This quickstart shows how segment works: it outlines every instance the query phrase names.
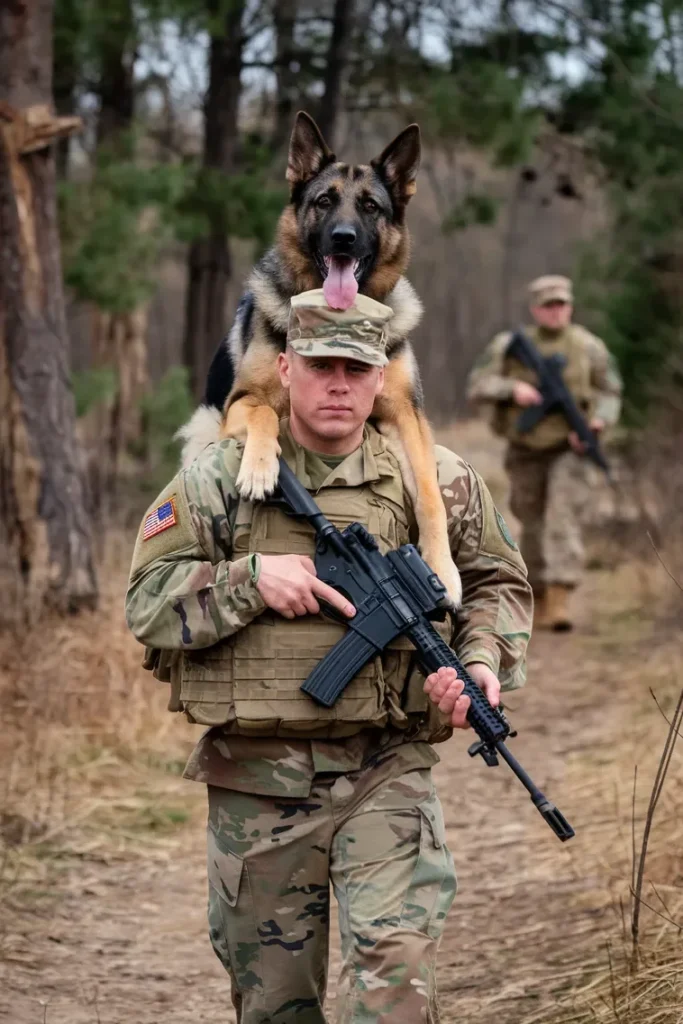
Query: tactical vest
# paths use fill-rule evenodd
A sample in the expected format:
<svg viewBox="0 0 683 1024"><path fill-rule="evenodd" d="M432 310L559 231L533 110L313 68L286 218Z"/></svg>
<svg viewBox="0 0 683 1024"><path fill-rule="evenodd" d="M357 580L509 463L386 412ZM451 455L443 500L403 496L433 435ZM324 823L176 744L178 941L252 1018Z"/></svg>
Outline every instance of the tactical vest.
<svg viewBox="0 0 683 1024"><path fill-rule="evenodd" d="M526 332L544 358L558 353L564 355L567 361L563 371L563 379L583 414L589 419L594 411L595 398L591 380L591 362L581 329L572 325L555 337L543 336L537 327L528 328ZM565 418L561 413L550 413L534 428L524 435L517 433L516 424L522 409L512 401L497 403L494 416L493 429L513 443L536 451L562 447L568 443L569 427ZM513 357L505 356L503 375L538 386L536 374Z"/></svg>
<svg viewBox="0 0 683 1024"><path fill-rule="evenodd" d="M228 639L208 649L184 652L180 664L180 705L191 721L206 725L222 725L230 733L260 737L337 738L351 736L367 728L393 725L408 732L410 737L438 741L448 738L451 731L423 692L424 677L412 667L413 649L408 640L399 637L382 655L369 662L348 685L332 708L321 707L299 689L301 684L326 653L344 634L347 628L315 614L290 620L268 609ZM340 529L358 520L375 536L383 553L409 541L411 510L407 508L398 464L377 434L378 445L372 447L380 478L357 487L324 485L314 496L322 512ZM233 536L234 558L250 553L315 555L314 529L272 506L241 501L238 508ZM447 641L450 637L451 625L436 624Z"/></svg>

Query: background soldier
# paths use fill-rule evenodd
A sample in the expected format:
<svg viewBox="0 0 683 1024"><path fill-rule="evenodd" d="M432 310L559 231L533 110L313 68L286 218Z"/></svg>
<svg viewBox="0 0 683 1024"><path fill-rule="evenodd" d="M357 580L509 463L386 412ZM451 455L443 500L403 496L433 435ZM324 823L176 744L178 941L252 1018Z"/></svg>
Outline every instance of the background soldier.
<svg viewBox="0 0 683 1024"><path fill-rule="evenodd" d="M138 639L149 646L147 665L172 683L172 707L209 727L190 758L185 776L209 785L208 861L210 937L230 977L240 1024L277 1020L322 1024L326 981L330 878L338 901L343 962L338 1019L350 1022L437 1020L434 957L457 884L430 768L439 759L432 746L463 726L469 702L451 668L424 679L412 669L411 645L402 639L361 671L331 710L318 706L298 687L345 629L318 614L321 597L347 616L355 609L314 575L314 531L271 505L243 502L236 489L242 446L232 439L210 446L172 481L143 520L135 551L127 601L127 621ZM345 314L308 304L306 293L293 300L288 350L278 358L281 380L290 393L290 420L282 422L280 440L284 457L330 519L342 526L354 519L365 523L385 552L414 538L415 519L395 454L367 419L384 381L384 324L393 311L361 295ZM493 705L500 690L523 685L532 600L523 562L480 477L452 452L436 449L453 556L463 582L463 613L448 637Z"/></svg>
<svg viewBox="0 0 683 1024"><path fill-rule="evenodd" d="M521 435L515 430L520 408L541 403L534 373L505 353L513 332L502 332L489 344L470 376L468 398L492 408L492 426L495 432L509 439L505 465L510 481L510 507L522 526L521 547L536 599L535 625L560 630L572 629L568 597L581 580L584 558L580 516L586 499L586 462L581 458L583 447L561 413L551 413L529 432ZM602 340L571 321L573 304L571 280L560 276L543 276L530 284L530 310L534 323L526 332L544 357L560 352L568 360L562 376L593 430L599 433L616 423L620 412L622 383L615 363Z"/></svg>

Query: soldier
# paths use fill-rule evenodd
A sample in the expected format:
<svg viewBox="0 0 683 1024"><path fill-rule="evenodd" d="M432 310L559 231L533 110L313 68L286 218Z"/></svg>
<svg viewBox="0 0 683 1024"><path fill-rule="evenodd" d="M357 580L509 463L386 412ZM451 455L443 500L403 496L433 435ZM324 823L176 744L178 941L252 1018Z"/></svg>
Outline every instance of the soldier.
<svg viewBox="0 0 683 1024"><path fill-rule="evenodd" d="M561 413L549 414L530 432L520 435L515 428L521 408L541 403L534 373L505 354L512 332L498 333L477 362L470 377L468 399L489 408L493 430L508 440L505 466L510 482L510 508L522 525L521 549L536 599L534 625L559 631L573 628L569 597L581 580L584 558L581 530L581 513L587 497L586 468L582 445ZM564 276L543 276L530 283L530 312L535 324L526 331L543 356L560 353L568 358L563 377L592 429L600 433L617 422L620 412L622 384L616 364L601 339L571 321L573 309L572 282Z"/></svg>
<svg viewBox="0 0 683 1024"><path fill-rule="evenodd" d="M230 975L233 1001L241 1024L275 1021L322 1024L326 983L331 880L338 903L343 965L338 998L339 1022L437 1022L435 961L438 943L456 890L456 877L430 769L439 759L432 744L449 739L454 728L465 728L469 701L451 668L423 678L413 667L410 644L402 639L360 671L331 710L320 707L300 690L300 684L345 629L319 613L321 598L347 617L355 613L347 600L315 576L313 530L272 505L241 500L236 485L243 445L232 439L212 444L163 491L143 520L135 550L126 605L128 625L147 649L146 666L171 683L171 708L208 727L191 756L184 777L208 784L209 933L217 955ZM279 356L279 374L290 398L290 418L281 422L280 443L285 459L336 525L363 521L385 552L415 538L414 509L393 448L368 420L384 378L384 325L393 311L362 294L345 314L320 306L318 292L299 295L292 302L287 350ZM435 448L453 555L463 581L463 609L446 635L494 707L501 691L523 685L533 599L523 563L482 479L455 454Z"/></svg>

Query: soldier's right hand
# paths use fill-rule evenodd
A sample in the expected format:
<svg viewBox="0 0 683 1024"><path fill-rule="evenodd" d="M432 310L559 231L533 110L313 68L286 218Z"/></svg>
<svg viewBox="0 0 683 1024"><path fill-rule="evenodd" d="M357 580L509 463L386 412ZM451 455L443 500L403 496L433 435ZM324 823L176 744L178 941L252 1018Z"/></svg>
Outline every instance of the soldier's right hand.
<svg viewBox="0 0 683 1024"><path fill-rule="evenodd" d="M310 557L294 554L286 555L260 555L260 570L256 587L267 606L289 619L308 614L315 614L320 611L319 598L350 618L356 614L356 608L345 598L330 586L317 578L315 566Z"/></svg>
<svg viewBox="0 0 683 1024"><path fill-rule="evenodd" d="M512 394L513 400L518 406L525 407L541 404L543 400L541 394L537 388L527 382L521 381L517 381L514 385Z"/></svg>

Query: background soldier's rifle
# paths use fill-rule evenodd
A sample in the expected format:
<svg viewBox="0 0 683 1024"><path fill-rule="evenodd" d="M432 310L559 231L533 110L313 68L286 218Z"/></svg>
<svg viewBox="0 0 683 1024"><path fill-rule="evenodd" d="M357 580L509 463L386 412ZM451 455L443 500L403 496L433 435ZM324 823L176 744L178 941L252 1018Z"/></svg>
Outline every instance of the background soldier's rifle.
<svg viewBox="0 0 683 1024"><path fill-rule="evenodd" d="M425 675L448 666L455 669L471 704L466 717L480 740L468 749L471 756L480 754L488 766L498 765L498 754L504 759L528 791L535 806L562 842L570 839L575 833L562 814L544 795L506 747L504 740L512 734L509 722L501 711L493 707L430 621L444 617L446 588L420 555L416 547L409 543L383 556L371 534L360 523L353 523L341 532L326 518L309 493L281 458L280 463L279 490L288 510L310 522L316 533L315 567L319 578L346 596L356 608L354 619L348 619L325 606L326 613L347 625L347 632L319 663L302 685L302 690L323 706L331 708L346 686L369 660L381 653L390 642L400 635L405 635L414 645L416 659Z"/></svg>
<svg viewBox="0 0 683 1024"><path fill-rule="evenodd" d="M578 437L584 447L584 454L606 473L607 478L611 479L609 465L600 447L597 435L590 427L566 385L562 372L567 362L566 357L558 352L544 358L522 329L516 329L506 349L506 355L514 358L533 371L537 377L537 386L543 398L542 404L529 406L522 410L517 421L516 428L520 434L528 433L551 412L559 412L564 415L570 428Z"/></svg>

